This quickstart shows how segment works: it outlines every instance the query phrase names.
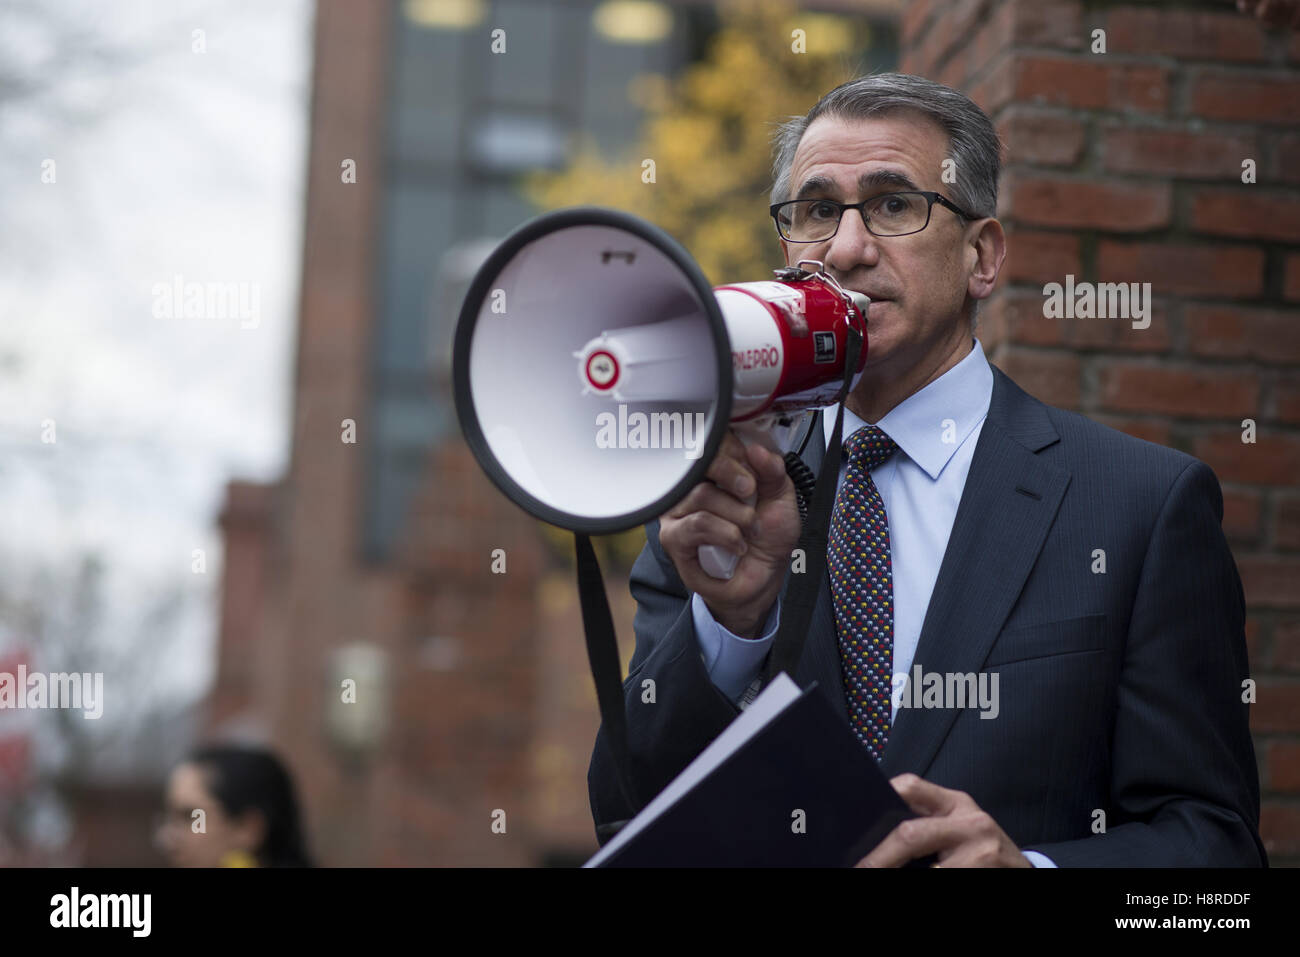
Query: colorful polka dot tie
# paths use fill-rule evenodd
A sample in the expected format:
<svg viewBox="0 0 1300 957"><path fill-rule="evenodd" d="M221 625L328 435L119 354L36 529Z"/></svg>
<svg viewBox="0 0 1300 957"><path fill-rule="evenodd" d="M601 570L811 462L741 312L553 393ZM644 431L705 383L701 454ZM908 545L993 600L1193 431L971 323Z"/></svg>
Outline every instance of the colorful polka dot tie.
<svg viewBox="0 0 1300 957"><path fill-rule="evenodd" d="M828 547L828 563L843 677L852 728L877 761L881 758L890 729L893 652L893 589L889 533L884 505L869 472L899 449L895 442L875 426L864 426L843 442L847 470L833 508Z"/></svg>

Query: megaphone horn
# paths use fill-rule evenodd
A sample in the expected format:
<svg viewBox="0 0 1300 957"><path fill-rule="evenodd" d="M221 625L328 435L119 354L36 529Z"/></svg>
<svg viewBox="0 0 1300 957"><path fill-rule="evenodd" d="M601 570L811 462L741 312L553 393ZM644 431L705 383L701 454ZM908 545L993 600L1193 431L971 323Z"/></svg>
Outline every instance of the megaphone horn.
<svg viewBox="0 0 1300 957"><path fill-rule="evenodd" d="M623 531L661 515L704 478L729 423L746 442L758 441L779 452L782 426L792 414L835 402L844 376L845 344L851 329L865 335L868 297L846 290L814 259L775 271L775 279L711 287L689 255L660 229L624 212L584 206L540 216L510 235L479 269L462 308L453 351L453 380L458 416L470 447L488 476L517 504L548 523L591 535ZM701 553L706 570L719 578L732 574L725 553ZM854 375L860 375L867 353L863 347Z"/></svg>

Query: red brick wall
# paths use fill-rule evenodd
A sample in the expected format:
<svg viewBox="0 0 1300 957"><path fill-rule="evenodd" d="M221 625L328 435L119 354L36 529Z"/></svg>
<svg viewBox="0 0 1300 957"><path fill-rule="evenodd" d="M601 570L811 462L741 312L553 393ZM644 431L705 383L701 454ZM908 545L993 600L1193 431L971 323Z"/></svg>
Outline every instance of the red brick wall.
<svg viewBox="0 0 1300 957"><path fill-rule="evenodd" d="M1008 229L1009 251L998 294L982 313L978 333L993 361L1040 398L1152 441L1181 449L1211 464L1223 485L1224 525L1242 574L1249 611L1247 635L1258 696L1252 715L1263 792L1261 829L1273 864L1300 864L1300 419L1300 34L1267 30L1226 2L1140 4L1102 0L914 0L903 12L901 68L965 90L992 116L1006 147L999 216ZM1094 282L1151 282L1155 302L1150 327L1142 331L1121 320L1043 318L1043 284L1063 281L1066 274ZM1243 418L1256 422L1257 442L1242 443ZM1255 160L1256 183L1241 182L1245 159ZM1105 53L1093 52L1094 29L1105 30Z"/></svg>

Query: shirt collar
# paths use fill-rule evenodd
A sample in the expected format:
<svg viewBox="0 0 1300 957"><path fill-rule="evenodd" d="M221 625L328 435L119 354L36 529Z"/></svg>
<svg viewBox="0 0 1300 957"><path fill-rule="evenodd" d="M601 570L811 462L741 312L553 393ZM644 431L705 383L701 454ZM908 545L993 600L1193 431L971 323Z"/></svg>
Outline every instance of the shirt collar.
<svg viewBox="0 0 1300 957"><path fill-rule="evenodd" d="M936 480L956 450L987 414L991 401L993 375L979 340L972 337L973 345L968 354L951 369L901 402L874 424L890 437L909 458ZM845 407L843 436L848 436L868 424ZM828 445L834 423L834 406L826 408L823 415L824 439ZM947 428L947 420L951 420L951 429Z"/></svg>

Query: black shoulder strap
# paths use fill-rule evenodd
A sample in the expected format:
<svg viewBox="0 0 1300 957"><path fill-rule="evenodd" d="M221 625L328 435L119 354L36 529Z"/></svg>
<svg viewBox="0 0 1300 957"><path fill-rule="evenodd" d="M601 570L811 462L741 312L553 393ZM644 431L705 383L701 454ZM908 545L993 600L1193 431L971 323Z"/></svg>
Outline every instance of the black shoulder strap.
<svg viewBox="0 0 1300 957"><path fill-rule="evenodd" d="M575 532L576 562L580 602L589 661L596 689L603 730L610 750L623 798L634 816L641 808L630 773L625 704L623 696L619 651L607 597L599 565L589 535ZM614 822L620 826L625 822ZM598 839L602 836L598 828Z"/></svg>

